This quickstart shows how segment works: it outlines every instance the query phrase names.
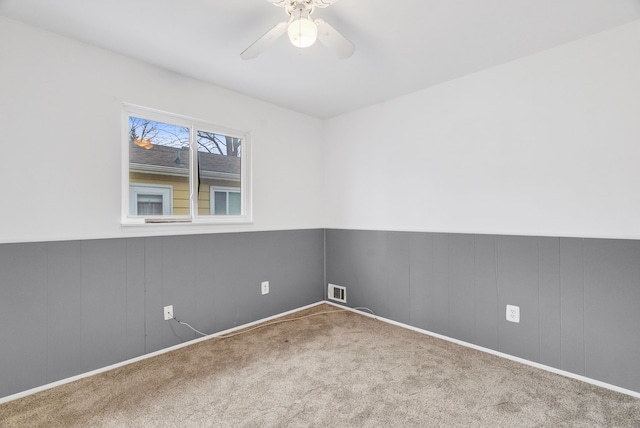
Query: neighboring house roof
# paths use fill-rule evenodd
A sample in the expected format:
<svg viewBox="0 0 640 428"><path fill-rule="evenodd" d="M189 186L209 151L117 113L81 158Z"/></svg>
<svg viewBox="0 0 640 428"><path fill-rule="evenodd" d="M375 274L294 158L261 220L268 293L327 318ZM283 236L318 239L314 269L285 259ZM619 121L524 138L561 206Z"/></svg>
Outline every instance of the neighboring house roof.
<svg viewBox="0 0 640 428"><path fill-rule="evenodd" d="M201 171L216 171L220 172L240 174L241 166L241 158L239 157L222 155L205 152L198 152L198 160Z"/></svg>
<svg viewBox="0 0 640 428"><path fill-rule="evenodd" d="M189 148L174 148L166 146L155 145L150 149L146 149L130 143L129 150L130 167L132 171L172 175L182 175L187 176L189 169ZM214 154L206 152L198 152L199 167L201 175L206 178L222 178L239 180L241 168L241 158L237 157Z"/></svg>

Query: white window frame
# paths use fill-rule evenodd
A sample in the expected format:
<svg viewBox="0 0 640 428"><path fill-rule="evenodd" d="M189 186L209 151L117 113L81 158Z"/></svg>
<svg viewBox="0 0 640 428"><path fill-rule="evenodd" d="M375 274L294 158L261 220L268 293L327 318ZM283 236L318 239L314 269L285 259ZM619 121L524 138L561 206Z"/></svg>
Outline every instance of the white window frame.
<svg viewBox="0 0 640 428"><path fill-rule="evenodd" d="M231 192L238 193L242 196L240 188L234 187L230 187L210 185L210 215L214 215L219 217L222 215L215 215L215 205L214 192L218 191L219 192L227 192L227 212L229 207L229 199L228 194ZM229 216L228 214L224 216Z"/></svg>
<svg viewBox="0 0 640 428"><path fill-rule="evenodd" d="M179 224L244 224L253 222L252 211L252 190L251 171L252 167L251 152L252 154L250 133L227 128L210 122L139 106L128 104L123 104L122 113L122 129L121 138L122 142L121 209L121 225L126 226L141 226L156 227L164 223ZM130 186L136 184L129 182L129 120L131 116L187 127L190 132L190 212L188 216L163 215L154 217L150 223L150 217L130 215L131 193ZM198 131L209 132L242 139L242 148L240 180L241 210L241 215L198 215L197 147L196 136Z"/></svg>
<svg viewBox="0 0 640 428"><path fill-rule="evenodd" d="M171 216L173 212L173 187L169 185L157 185L141 183L130 183L129 190L129 205L130 209L129 216L138 216L137 212L137 199L139 194L159 195L162 196L163 210L163 216ZM131 211L136 211L133 215Z"/></svg>

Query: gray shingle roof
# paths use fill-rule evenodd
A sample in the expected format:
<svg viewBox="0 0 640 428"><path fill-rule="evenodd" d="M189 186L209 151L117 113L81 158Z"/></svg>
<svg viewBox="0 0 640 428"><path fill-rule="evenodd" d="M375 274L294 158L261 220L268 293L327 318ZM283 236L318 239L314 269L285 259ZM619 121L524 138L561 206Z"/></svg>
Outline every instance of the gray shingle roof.
<svg viewBox="0 0 640 428"><path fill-rule="evenodd" d="M187 175L189 167L189 150L185 148L181 149L158 145L154 145L152 148L147 150L132 143L129 150L129 158L131 164L149 165L163 167L183 169ZM227 156L205 152L198 152L200 170L232 174L240 174L241 166L241 158L237 157Z"/></svg>

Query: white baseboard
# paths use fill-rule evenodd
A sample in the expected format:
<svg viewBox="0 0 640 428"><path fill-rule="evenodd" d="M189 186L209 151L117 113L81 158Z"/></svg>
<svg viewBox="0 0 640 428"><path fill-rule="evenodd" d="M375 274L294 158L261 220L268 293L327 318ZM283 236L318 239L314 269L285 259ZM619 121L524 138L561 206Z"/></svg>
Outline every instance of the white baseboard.
<svg viewBox="0 0 640 428"><path fill-rule="evenodd" d="M0 404L18 399L81 379L117 368L201 342L221 336L284 316L317 306L324 303L381 321L460 345L547 371L635 397L640 399L640 392L633 391L600 381L514 356L473 344L415 327L392 320L328 301L321 301L239 326L179 344L98 369L10 395L0 398Z"/></svg>
<svg viewBox="0 0 640 428"><path fill-rule="evenodd" d="M487 348L442 335L385 318L341 305L326 300L325 303L366 316L394 325L444 340L510 360L557 374L570 378L618 392L640 399L640 392L630 390L590 378L562 370L549 366L507 354Z"/></svg>
<svg viewBox="0 0 640 428"><path fill-rule="evenodd" d="M101 373L159 355L201 342L221 336L246 328L310 308L325 303L321 301L309 305L275 315L229 329L198 338L179 344L130 359L88 372L77 375L54 382L0 398L0 404L15 400L21 398L49 389Z"/></svg>

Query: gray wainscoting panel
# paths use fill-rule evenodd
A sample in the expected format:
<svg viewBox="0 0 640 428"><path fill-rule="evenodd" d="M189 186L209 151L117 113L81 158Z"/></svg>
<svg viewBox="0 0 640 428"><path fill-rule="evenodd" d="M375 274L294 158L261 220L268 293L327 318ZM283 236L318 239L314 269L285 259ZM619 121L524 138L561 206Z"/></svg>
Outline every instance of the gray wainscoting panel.
<svg viewBox="0 0 640 428"><path fill-rule="evenodd" d="M149 298L145 309L147 332L146 344L149 351L158 350L197 338L196 333L186 327L174 321L164 321L163 306L173 305L174 317L193 326L195 322L191 318L195 311L195 288L196 260L195 237L191 235L145 238L145 247L147 256L145 266L146 288Z"/></svg>
<svg viewBox="0 0 640 428"><path fill-rule="evenodd" d="M0 292L0 396L46 383L47 336L47 245L42 243L35 244L0 244L0 275L2 275L2 284Z"/></svg>
<svg viewBox="0 0 640 428"><path fill-rule="evenodd" d="M640 241L569 238L415 233L398 232L337 230L326 230L326 280L347 287L348 306L368 306L384 317L581 375L640 392L640 373L637 369L640 352L640 309ZM399 275L401 285L405 276L402 257L409 259L409 291L387 289L399 292L390 297L380 282L381 267L386 269L388 259L393 261L392 275ZM517 324L506 321L506 304L520 305L521 321ZM407 301L405 305L397 301L401 297ZM405 322L407 306L410 322Z"/></svg>
<svg viewBox="0 0 640 428"><path fill-rule="evenodd" d="M386 233L386 245L387 251L384 262L386 266L385 271L385 283L388 305L387 309L388 313L398 314L397 321L407 324L411 322L411 299L410 274L410 256L409 249L410 233ZM405 296L410 296L409 300Z"/></svg>
<svg viewBox="0 0 640 428"><path fill-rule="evenodd" d="M386 257L387 253L385 232L376 232L363 234L359 232L355 232L361 244L355 247L357 253L351 253L353 256L345 260L347 263L354 260L353 272L356 276L358 287L356 290L357 294L347 294L349 300L353 296L357 298L354 303L358 306L368 306L364 304L369 300L369 296L373 297L374 307L368 307L376 313L389 315L389 305L386 284Z"/></svg>
<svg viewBox="0 0 640 428"><path fill-rule="evenodd" d="M411 294L410 243L411 233L402 233L347 231L334 236L332 230L328 230L326 254L328 262L332 267L332 279L327 282L339 285L349 284L347 292L347 301L351 307L365 306L383 317L392 316L399 321L408 323L411 319L411 299L407 298ZM429 263L429 260L420 260L415 263ZM332 254L337 254L339 258L333 258Z"/></svg>
<svg viewBox="0 0 640 428"><path fill-rule="evenodd" d="M271 309L269 315L283 312L301 307L313 302L324 300L324 289L322 282L324 275L324 230L314 230L270 232L269 265L269 277L265 278L260 271L256 273L260 280L270 280L269 304ZM317 286L310 289L300 285L311 282ZM251 284L252 290L259 289L259 284ZM261 296L256 293L259 304Z"/></svg>
<svg viewBox="0 0 640 428"><path fill-rule="evenodd" d="M500 314L498 310L497 263L496 257L497 253L497 237L489 235L477 235L475 238L475 271L474 275L475 285L475 344L492 349L498 349L498 321Z"/></svg>
<svg viewBox="0 0 640 428"><path fill-rule="evenodd" d="M187 327L174 322L163 322L162 307L172 304L176 318L207 334L227 329L319 301L323 300L323 230L292 230L222 234L194 235L176 237L157 237L145 239L146 255L146 312L147 352L168 347L200 336ZM270 292L266 295L261 294L260 285L262 281L270 281Z"/></svg>
<svg viewBox="0 0 640 428"><path fill-rule="evenodd" d="M539 260L539 317L540 363L557 368L561 368L561 316L560 293L560 243L559 238L550 238L538 237L539 250L538 254Z"/></svg>
<svg viewBox="0 0 640 428"><path fill-rule="evenodd" d="M207 333L227 329L236 326L236 306L229 303L235 301L235 288L238 283L239 273L243 271L244 258L236 256L241 253L242 243L234 235L226 234L221 234L212 239L209 235L200 236L196 237L196 265L199 267L196 274L196 292L198 296L196 303L196 314L202 331Z"/></svg>
<svg viewBox="0 0 640 428"><path fill-rule="evenodd" d="M640 384L640 316L640 241L622 241L589 239L584 241L585 265L585 313L584 334L586 361L586 376L631 389L637 389Z"/></svg>
<svg viewBox="0 0 640 428"><path fill-rule="evenodd" d="M448 285L449 275L449 235L445 234L433 234L433 277L434 291L433 296L434 300L433 305L433 332L445 335L449 335L449 289Z"/></svg>
<svg viewBox="0 0 640 428"><path fill-rule="evenodd" d="M87 240L81 243L82 277L81 304L82 309L81 332L81 339L82 371L86 372L118 362L126 359L126 330L127 315L126 294L126 240Z"/></svg>
<svg viewBox="0 0 640 428"><path fill-rule="evenodd" d="M561 238L560 243L560 273L561 295L561 369L585 376L584 319L584 265L583 240L575 238Z"/></svg>
<svg viewBox="0 0 640 428"><path fill-rule="evenodd" d="M498 310L502 312L498 325L499 349L502 352L532 361L539 361L539 308L538 285L538 237L508 236L500 236L497 241L498 273ZM506 304L520 306L520 323L514 323L506 320Z"/></svg>
<svg viewBox="0 0 640 428"><path fill-rule="evenodd" d="M342 231L326 230L326 246L327 268L331 266L330 270L331 274L327 276L327 282L339 285L348 285L347 294L347 300L350 307L366 306L378 314L385 313L388 305L383 284L385 280L384 264L386 249L386 242L384 232L368 232L348 230Z"/></svg>
<svg viewBox="0 0 640 428"><path fill-rule="evenodd" d="M327 281L347 287L348 306L367 306L381 316L640 392L640 373L637 369L640 323L640 241L341 230L301 230L0 245L0 397L5 396L198 337L187 327L163 320L162 306L172 304L176 316L208 334L322 300ZM515 325L504 320L506 303L521 307L521 322ZM261 296L259 282L270 281L270 294Z"/></svg>
<svg viewBox="0 0 640 428"><path fill-rule="evenodd" d="M145 244L143 239L127 239L126 242L126 346L126 358L129 359L142 355L146 352L145 341L145 318L146 314L145 307Z"/></svg>
<svg viewBox="0 0 640 428"><path fill-rule="evenodd" d="M433 238L431 234L410 234L410 246L409 250L410 266L410 314L413 325L420 328L428 330L433 330L434 318L434 295L433 272Z"/></svg>
<svg viewBox="0 0 640 428"><path fill-rule="evenodd" d="M81 354L82 336L82 264L81 251L82 243L78 241L66 241L47 243L47 252L48 302L44 303L48 313L47 332L47 381L50 382L75 375L82 364Z"/></svg>
<svg viewBox="0 0 640 428"><path fill-rule="evenodd" d="M275 254L271 254L274 235L270 232L261 232L257 234L239 236L238 249L242 257L247 257L252 262L247 266L243 267L243 272L236 279L237 285L234 289L235 300L228 301L236 308L235 324L240 325L253 321L253 317L262 318L268 315L274 294L262 295L260 289L261 281L268 280L271 272L270 267Z"/></svg>
<svg viewBox="0 0 640 428"><path fill-rule="evenodd" d="M171 331L175 326L170 325L173 321L169 323L159 323L158 319L163 316L162 311L164 306L173 303L167 303L162 294L162 285L163 281L162 270L162 261L163 253L162 244L166 242L170 243L170 239L164 239L161 237L143 239L145 255L145 305L143 309L145 313L145 347L151 352L155 351L163 347L163 332L168 329ZM171 340L166 342L175 344L177 340ZM195 335L189 335L184 338L193 338Z"/></svg>
<svg viewBox="0 0 640 428"><path fill-rule="evenodd" d="M186 327L163 319L163 305L173 305L176 317L207 333L212 333L323 300L323 278L324 230L318 229L98 240L0 245L0 397L6 396L174 345L199 336ZM271 289L268 295L261 295L260 282L264 280L270 281Z"/></svg>
<svg viewBox="0 0 640 428"><path fill-rule="evenodd" d="M449 291L448 324L448 335L455 337L467 342L475 342L475 312L476 302L474 278L475 272L475 258L474 235L449 235L449 258L448 283L447 287Z"/></svg>

